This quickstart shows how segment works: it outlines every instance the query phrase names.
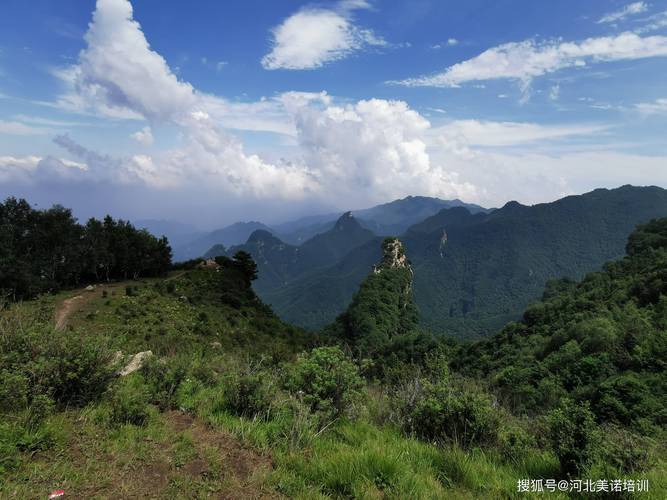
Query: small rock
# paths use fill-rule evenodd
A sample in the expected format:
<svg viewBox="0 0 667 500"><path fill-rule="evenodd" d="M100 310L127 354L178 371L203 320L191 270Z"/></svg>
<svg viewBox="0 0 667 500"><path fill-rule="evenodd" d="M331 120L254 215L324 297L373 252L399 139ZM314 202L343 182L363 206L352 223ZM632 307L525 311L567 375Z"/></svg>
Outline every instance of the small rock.
<svg viewBox="0 0 667 500"><path fill-rule="evenodd" d="M215 341L211 343L211 347L215 348L216 349L220 349L222 346L220 342L216 341Z"/></svg>
<svg viewBox="0 0 667 500"><path fill-rule="evenodd" d="M89 285L84 289L87 291L93 291L95 290L95 286L93 285Z"/></svg>
<svg viewBox="0 0 667 500"><path fill-rule="evenodd" d="M146 360L153 356L152 351L148 351L140 352L132 356L126 366L118 372L119 376L126 376L142 368L145 364Z"/></svg>

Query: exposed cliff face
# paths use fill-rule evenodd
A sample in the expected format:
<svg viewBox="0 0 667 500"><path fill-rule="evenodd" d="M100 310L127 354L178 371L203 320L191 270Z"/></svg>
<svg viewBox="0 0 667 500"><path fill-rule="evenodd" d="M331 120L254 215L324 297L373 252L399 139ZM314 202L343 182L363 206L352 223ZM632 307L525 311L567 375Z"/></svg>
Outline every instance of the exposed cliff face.
<svg viewBox="0 0 667 500"><path fill-rule="evenodd" d="M373 272L376 274L380 273L383 269L394 269L407 268L412 274L412 269L404 251L403 246L400 240L396 238L386 238L382 244L383 256L381 262L373 268Z"/></svg>

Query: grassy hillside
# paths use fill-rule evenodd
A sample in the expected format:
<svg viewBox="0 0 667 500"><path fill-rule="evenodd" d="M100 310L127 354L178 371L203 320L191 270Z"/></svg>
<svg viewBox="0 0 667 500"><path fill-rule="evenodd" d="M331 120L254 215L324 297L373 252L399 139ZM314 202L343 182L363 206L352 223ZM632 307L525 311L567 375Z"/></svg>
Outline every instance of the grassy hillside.
<svg viewBox="0 0 667 500"><path fill-rule="evenodd" d="M545 375L544 367L532 369L529 360L522 364L500 337L469 351L414 329L409 263L399 251L384 259L363 284L344 320L327 335L315 336L283 323L256 297L250 285L257 269L246 256L218 259L221 268L185 270L163 279L118 283L48 296L0 312L0 497L39 498L60 487L71 497L324 498L516 498L519 479L605 478L649 479L650 491L644 498L663 498L667 468L659 413L639 414L637 421L609 420L594 407L583 405L576 388L563 386L564 399L549 407L522 408L486 377L498 368L488 357ZM609 350L621 356L624 350L647 365L636 374L652 373L653 396L661 398L656 376L664 376L663 330L662 317L665 229L665 221L640 230L630 242L630 257L617 265L624 286L601 286L605 293L624 304L623 292L655 330L631 345L621 338ZM140 370L120 378L117 374L132 354L150 349L154 354ZM553 315L534 316L546 329L552 318L569 317L560 299L552 305ZM630 408L634 391L616 391L616 402ZM526 330L521 352L549 341L530 341L535 335ZM605 305L588 309L591 322L605 319ZM589 381L597 391L607 386L604 380ZM565 295L574 285L556 287ZM55 317L61 318L59 330L53 328Z"/></svg>

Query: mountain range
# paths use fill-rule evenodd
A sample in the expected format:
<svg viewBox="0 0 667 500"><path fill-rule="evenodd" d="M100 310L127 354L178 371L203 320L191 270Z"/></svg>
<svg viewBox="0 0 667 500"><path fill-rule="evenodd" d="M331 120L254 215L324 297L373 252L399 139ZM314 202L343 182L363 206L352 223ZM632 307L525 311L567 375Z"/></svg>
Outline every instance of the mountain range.
<svg viewBox="0 0 667 500"><path fill-rule="evenodd" d="M487 336L518 317L527 305L538 298L549 279L564 277L579 279L588 272L599 269L603 263L623 255L626 238L636 225L667 214L667 191L661 188L625 186L614 190L599 189L583 195L571 196L549 203L525 206L513 201L494 211L473 214L463 208L445 209L409 228L401 237L414 270L414 296L420 311L421 325L434 331L468 339ZM323 269L312 270L275 288L258 287L258 292L284 319L314 330L330 322L345 309L354 292L380 256L378 237L351 250L345 257ZM262 266L271 267L268 259Z"/></svg>
<svg viewBox="0 0 667 500"><path fill-rule="evenodd" d="M222 255L221 245L227 249L231 246L245 244L253 232L260 229L276 235L282 242L294 245L300 245L316 235L326 232L333 228L337 221L345 212L332 213L308 216L278 224L270 225L255 221L239 222L210 232L192 231L184 237L180 224L171 224L166 221L138 221L137 226L146 228L156 236L166 235L172 243L175 261L182 261L204 256ZM419 196L408 197L372 207L351 212L361 225L379 235L399 235L412 225L436 213L443 208L464 207L473 213L489 211L478 205L465 203L458 199L450 200Z"/></svg>
<svg viewBox="0 0 667 500"><path fill-rule="evenodd" d="M315 215L271 227L260 222L241 222L201 236L174 250L177 257L232 255L241 249L250 253L257 262L259 277L254 286L258 294L285 320L310 329L318 329L334 320L348 306L355 291L380 257L381 240L387 235L401 236L414 271L414 297L420 312L421 326L432 331L468 339L488 336L519 316L525 307L538 298L548 279L566 277L577 279L622 255L626 238L636 225L667 214L667 191L657 187L624 186L616 189L603 189L527 207L513 200L499 209L488 209L454 200L450 201L424 197L409 197L367 209L336 214Z"/></svg>

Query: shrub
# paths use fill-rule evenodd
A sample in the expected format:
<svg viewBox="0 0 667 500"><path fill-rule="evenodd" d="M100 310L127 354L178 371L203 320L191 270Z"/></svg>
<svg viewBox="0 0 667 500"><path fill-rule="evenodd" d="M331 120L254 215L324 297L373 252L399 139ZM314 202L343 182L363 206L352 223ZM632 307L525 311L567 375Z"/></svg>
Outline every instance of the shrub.
<svg viewBox="0 0 667 500"><path fill-rule="evenodd" d="M0 371L0 413L5 412L20 410L24 408L28 405L29 386L29 381L27 377L20 373L9 372L7 369Z"/></svg>
<svg viewBox="0 0 667 500"><path fill-rule="evenodd" d="M134 374L120 379L108 393L108 400L110 409L109 414L109 419L110 423L116 425L131 424L140 426L145 424L150 415L150 408L149 404L150 396L150 392L141 376Z"/></svg>
<svg viewBox="0 0 667 500"><path fill-rule="evenodd" d="M128 286L125 287L125 290L126 296L131 297L136 295L135 290L133 287L128 285Z"/></svg>
<svg viewBox="0 0 667 500"><path fill-rule="evenodd" d="M599 453L600 441L600 434L588 402L575 403L570 400L564 400L560 407L552 411L549 417L549 427L550 441L563 473L570 476L579 475L587 470Z"/></svg>
<svg viewBox="0 0 667 500"><path fill-rule="evenodd" d="M345 414L350 414L356 402L360 399L363 382L356 365L343 353L339 347L321 347L300 355L296 361L288 368L285 380L285 388L302 399L310 408L314 412L328 420L339 417Z"/></svg>
<svg viewBox="0 0 667 500"><path fill-rule="evenodd" d="M498 432L498 448L501 454L506 460L517 463L526 456L529 450L536 445L535 438L530 434L520 427L507 424Z"/></svg>
<svg viewBox="0 0 667 500"><path fill-rule="evenodd" d="M492 444L496 442L499 423L498 411L493 407L489 396L474 390L458 389L443 382L435 384L425 383L423 392L418 395L411 406L406 407L403 423L404 428L424 439L432 441L449 441L466 448L476 445Z"/></svg>
<svg viewBox="0 0 667 500"><path fill-rule="evenodd" d="M99 397L104 391L113 377L113 369L110 365L111 352L98 336L81 336L71 332L60 331L31 319L17 316L2 320L0 327L0 364L4 367L0 384L0 392L8 391L13 404L28 404L37 396L44 395L50 398L60 407L84 404Z"/></svg>
<svg viewBox="0 0 667 500"><path fill-rule="evenodd" d="M274 397L274 388L269 381L272 377L267 373L253 371L251 366L243 371L229 374L223 382L223 408L236 416L253 417L268 417Z"/></svg>
<svg viewBox="0 0 667 500"><path fill-rule="evenodd" d="M154 356L148 359L148 361L143 367L141 371L146 381L150 395L151 402L155 404L162 410L174 408L176 401L175 394L183 380L186 378L192 359L186 355L177 356L168 360L158 359Z"/></svg>
<svg viewBox="0 0 667 500"><path fill-rule="evenodd" d="M43 395L37 395L32 400L25 415L25 427L30 430L33 430L38 428L48 416L52 414L55 406L54 401L47 396Z"/></svg>

